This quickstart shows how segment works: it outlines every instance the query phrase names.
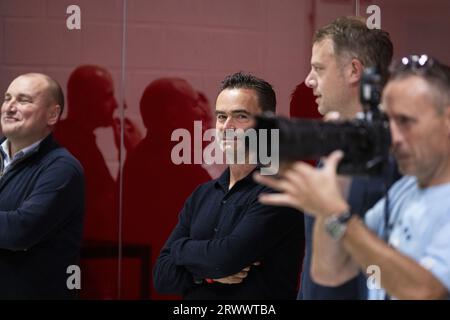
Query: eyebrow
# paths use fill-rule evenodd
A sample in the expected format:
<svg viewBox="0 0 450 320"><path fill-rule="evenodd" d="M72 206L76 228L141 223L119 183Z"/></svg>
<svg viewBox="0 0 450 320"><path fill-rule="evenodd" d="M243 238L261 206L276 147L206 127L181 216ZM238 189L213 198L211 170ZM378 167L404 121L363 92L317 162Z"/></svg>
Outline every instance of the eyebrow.
<svg viewBox="0 0 450 320"><path fill-rule="evenodd" d="M251 115L251 113L244 109L236 109L238 110L234 110L230 113L235 114L240 113L244 113L248 115ZM221 114L226 114L226 112L217 110L215 112L216 115Z"/></svg>
<svg viewBox="0 0 450 320"><path fill-rule="evenodd" d="M18 95L18 99L23 98L31 100L33 100L33 96L32 96L28 94L21 93L19 94ZM4 95L5 98L9 98L13 96L9 93L7 91Z"/></svg>
<svg viewBox="0 0 450 320"><path fill-rule="evenodd" d="M311 66L316 68L319 67L324 67L324 65L320 63L316 62L312 62L314 63L311 63Z"/></svg>
<svg viewBox="0 0 450 320"><path fill-rule="evenodd" d="M18 98L24 98L32 100L33 98L32 96L27 94L22 94L22 93L18 95Z"/></svg>

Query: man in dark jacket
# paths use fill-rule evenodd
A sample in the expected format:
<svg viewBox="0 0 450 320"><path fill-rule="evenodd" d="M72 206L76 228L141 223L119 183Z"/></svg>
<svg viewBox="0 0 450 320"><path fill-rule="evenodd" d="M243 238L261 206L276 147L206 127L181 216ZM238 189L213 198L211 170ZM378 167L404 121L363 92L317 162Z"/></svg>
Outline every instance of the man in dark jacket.
<svg viewBox="0 0 450 320"><path fill-rule="evenodd" d="M17 77L7 89L1 109L1 121L4 137L0 141L0 299L66 299L75 297L79 273L77 267L82 230L84 206L84 180L82 168L77 160L66 150L58 145L52 135L52 131L62 112L64 104L63 92L57 82L43 74L31 73Z"/></svg>

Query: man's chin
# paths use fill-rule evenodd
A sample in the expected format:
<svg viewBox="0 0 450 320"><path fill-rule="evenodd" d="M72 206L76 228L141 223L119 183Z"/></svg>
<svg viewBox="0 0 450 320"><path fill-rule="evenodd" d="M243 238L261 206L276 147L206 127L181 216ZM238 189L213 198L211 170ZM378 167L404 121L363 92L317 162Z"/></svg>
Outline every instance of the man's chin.
<svg viewBox="0 0 450 320"><path fill-rule="evenodd" d="M401 174L404 175L414 175L414 169L411 164L407 161L403 160L397 160L398 169Z"/></svg>
<svg viewBox="0 0 450 320"><path fill-rule="evenodd" d="M318 105L318 112L323 116L327 114L328 112L326 108L322 105Z"/></svg>
<svg viewBox="0 0 450 320"><path fill-rule="evenodd" d="M16 133L17 133L18 129L16 126L12 126L8 124L2 123L2 129L3 135L12 135Z"/></svg>

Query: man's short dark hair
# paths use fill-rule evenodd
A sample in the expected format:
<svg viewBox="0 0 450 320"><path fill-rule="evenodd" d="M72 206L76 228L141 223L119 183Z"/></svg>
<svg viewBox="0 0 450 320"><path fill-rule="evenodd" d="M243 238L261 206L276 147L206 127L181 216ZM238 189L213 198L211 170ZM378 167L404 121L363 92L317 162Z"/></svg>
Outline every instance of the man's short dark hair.
<svg viewBox="0 0 450 320"><path fill-rule="evenodd" d="M275 113L276 109L276 95L272 87L269 83L262 79L256 77L248 73L238 72L228 76L223 80L220 88L220 92L226 89L237 89L241 88L254 90L257 94L259 106L260 106L263 112L270 111Z"/></svg>
<svg viewBox="0 0 450 320"><path fill-rule="evenodd" d="M388 68L391 62L393 54L393 45L388 32L378 29L369 29L363 19L356 17L340 17L329 24L316 31L313 38L314 43L330 38L333 42L334 53L339 57L349 55L353 58L357 58L366 68L371 67L377 67L383 79L383 84L387 81L388 75Z"/></svg>

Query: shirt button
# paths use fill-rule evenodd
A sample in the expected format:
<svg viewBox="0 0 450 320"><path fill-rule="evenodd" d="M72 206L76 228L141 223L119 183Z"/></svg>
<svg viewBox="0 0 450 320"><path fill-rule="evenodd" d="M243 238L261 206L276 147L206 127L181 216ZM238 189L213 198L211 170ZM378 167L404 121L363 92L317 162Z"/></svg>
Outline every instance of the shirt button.
<svg viewBox="0 0 450 320"><path fill-rule="evenodd" d="M214 228L214 232L218 232L219 229L218 228Z"/></svg>
<svg viewBox="0 0 450 320"><path fill-rule="evenodd" d="M220 203L225 204L226 202L226 200L222 200L222 202Z"/></svg>

